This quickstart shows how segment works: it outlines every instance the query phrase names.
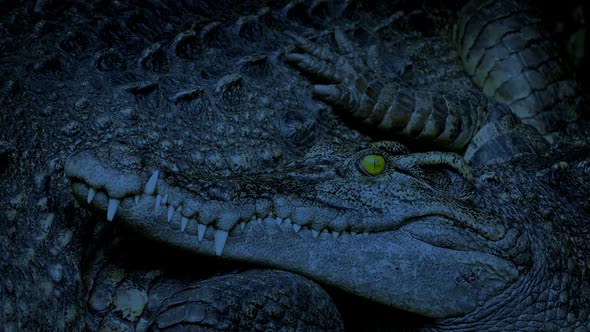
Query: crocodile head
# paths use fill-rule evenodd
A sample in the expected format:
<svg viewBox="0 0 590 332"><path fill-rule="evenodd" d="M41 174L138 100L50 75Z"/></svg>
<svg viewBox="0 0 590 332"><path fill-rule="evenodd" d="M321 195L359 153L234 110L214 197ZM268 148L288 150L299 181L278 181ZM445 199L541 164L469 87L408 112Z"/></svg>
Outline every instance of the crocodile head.
<svg viewBox="0 0 590 332"><path fill-rule="evenodd" d="M477 199L469 169L457 155L445 153L410 154L399 144L380 142L345 146L316 146L304 158L281 169L257 174L223 177L203 173L201 178L190 180L176 174L164 174L144 166L139 158L123 146L81 151L69 157L66 163L66 173L71 182L73 193L81 204L107 216L108 220L125 223L150 238L202 254L258 263L299 273L375 301L432 318L445 318L466 315L478 310L500 294L510 291L530 266L530 250L527 240L511 220L498 218L474 209Z"/></svg>

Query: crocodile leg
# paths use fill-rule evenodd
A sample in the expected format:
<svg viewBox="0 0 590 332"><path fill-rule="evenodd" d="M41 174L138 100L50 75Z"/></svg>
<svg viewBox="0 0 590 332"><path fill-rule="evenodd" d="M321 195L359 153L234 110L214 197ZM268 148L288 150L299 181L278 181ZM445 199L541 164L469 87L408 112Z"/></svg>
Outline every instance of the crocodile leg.
<svg viewBox="0 0 590 332"><path fill-rule="evenodd" d="M314 282L298 275L278 270L251 270L239 273L230 273L203 280L188 281L164 271L137 272L122 268L118 270L113 265L109 265L96 276L95 283L89 293L88 303L87 328L93 330L164 331L181 329L214 331L225 330L324 330L339 331L343 330L340 314L327 293Z"/></svg>
<svg viewBox="0 0 590 332"><path fill-rule="evenodd" d="M523 3L504 1L474 0L465 5L460 14L455 35L461 64L471 80L483 93L516 115L517 122L500 110L497 115L487 116L499 108L492 100L488 101L475 91L457 93L462 90L444 87L452 82L444 82L443 89L418 89L398 78L393 80L370 76L372 68L362 63L350 63L349 57L337 54L354 54L354 49L337 28L334 33L338 51L330 51L324 46L295 37L296 44L303 53L294 51L286 55L286 60L300 70L313 76L322 83L314 85L313 92L315 96L341 110L346 111L372 128L394 134L399 137L428 143L429 147L458 151L469 147L468 159L485 144L488 151L475 158L484 163L488 158L483 155L510 156L523 152L543 152L547 147L525 125L533 127L549 142L577 134L579 130L577 124L583 105L576 83L545 30L537 12ZM483 127L474 146L469 145ZM518 137L528 140L523 145Z"/></svg>
<svg viewBox="0 0 590 332"><path fill-rule="evenodd" d="M331 84L314 84L313 92L318 98L332 105L337 109L350 113L353 117L361 120L366 124L397 135L404 138L425 142L445 149L459 151L466 147L479 128L487 112L486 107L487 101L474 91L461 94L438 91L433 92L421 91L397 82L384 83L381 79L372 78L367 67L358 62L353 64L344 56L336 55L324 47L300 38L295 38L297 45L304 53L288 53L285 59L302 71ZM348 43L341 32L335 31L335 37L341 49L346 51Z"/></svg>

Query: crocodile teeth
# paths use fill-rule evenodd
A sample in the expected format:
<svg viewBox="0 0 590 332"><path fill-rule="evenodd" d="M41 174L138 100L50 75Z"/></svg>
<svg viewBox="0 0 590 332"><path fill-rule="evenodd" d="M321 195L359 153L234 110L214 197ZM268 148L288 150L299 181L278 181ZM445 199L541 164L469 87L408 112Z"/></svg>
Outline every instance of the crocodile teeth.
<svg viewBox="0 0 590 332"><path fill-rule="evenodd" d="M220 257L222 253L228 236L228 232L227 231L219 230L215 230L214 236L215 238L215 247L216 255Z"/></svg>
<svg viewBox="0 0 590 332"><path fill-rule="evenodd" d="M283 222L283 219L279 217L277 218L276 219L276 224L279 225Z"/></svg>
<svg viewBox="0 0 590 332"><path fill-rule="evenodd" d="M157 212L160 205L162 201L162 197L161 195L157 195L155 201L155 208L156 212Z"/></svg>
<svg viewBox="0 0 590 332"><path fill-rule="evenodd" d="M184 232L188 223L188 218L187 218L183 216L182 215L181 222L181 232Z"/></svg>
<svg viewBox="0 0 590 332"><path fill-rule="evenodd" d="M139 204L139 202L140 196L138 195L134 195L134 201L135 205Z"/></svg>
<svg viewBox="0 0 590 332"><path fill-rule="evenodd" d="M168 194L165 194L162 199L161 202L162 204L166 204L168 200Z"/></svg>
<svg viewBox="0 0 590 332"><path fill-rule="evenodd" d="M198 237L198 241L201 242L203 240L206 230L207 226L202 224L198 223L197 228Z"/></svg>
<svg viewBox="0 0 590 332"><path fill-rule="evenodd" d="M171 204L168 208L167 217L167 221L170 222L172 218L174 212L174 208Z"/></svg>
<svg viewBox="0 0 590 332"><path fill-rule="evenodd" d="M296 234L297 233L300 231L301 227L300 225L294 223L293 226L293 228Z"/></svg>
<svg viewBox="0 0 590 332"><path fill-rule="evenodd" d="M339 237L338 236L340 235L340 233L336 231L332 231L332 234L335 239Z"/></svg>
<svg viewBox="0 0 590 332"><path fill-rule="evenodd" d="M120 200L119 199L111 198L109 200L107 212L107 219L108 221L112 221L119 205L120 204Z"/></svg>
<svg viewBox="0 0 590 332"><path fill-rule="evenodd" d="M152 175L146 184L144 189L144 193L148 195L152 195L154 194L158 178L159 172L157 169L156 171L154 171Z"/></svg>
<svg viewBox="0 0 590 332"><path fill-rule="evenodd" d="M90 187L89 188L87 198L87 203L90 204L94 197L96 193L96 190L94 188Z"/></svg>
<svg viewBox="0 0 590 332"><path fill-rule="evenodd" d="M318 237L320 232L314 229L311 229L312 234L314 238L317 238Z"/></svg>
<svg viewBox="0 0 590 332"><path fill-rule="evenodd" d="M240 226L241 230L244 230L246 223L242 221L241 223L240 221Z"/></svg>

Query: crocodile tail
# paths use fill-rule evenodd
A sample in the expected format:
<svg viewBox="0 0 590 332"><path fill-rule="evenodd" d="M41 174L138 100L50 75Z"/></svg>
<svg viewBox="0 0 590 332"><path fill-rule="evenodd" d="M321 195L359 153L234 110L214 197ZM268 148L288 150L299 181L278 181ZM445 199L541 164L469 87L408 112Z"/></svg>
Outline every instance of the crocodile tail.
<svg viewBox="0 0 590 332"><path fill-rule="evenodd" d="M498 102L507 104L515 115L525 124L531 125L550 141L563 130L575 127L574 122L578 120L581 102L576 86L566 66L560 59L558 48L551 41L540 17L537 12L522 2L505 0L472 0L460 12L455 36L466 71L476 85L480 87L487 96L491 96Z"/></svg>

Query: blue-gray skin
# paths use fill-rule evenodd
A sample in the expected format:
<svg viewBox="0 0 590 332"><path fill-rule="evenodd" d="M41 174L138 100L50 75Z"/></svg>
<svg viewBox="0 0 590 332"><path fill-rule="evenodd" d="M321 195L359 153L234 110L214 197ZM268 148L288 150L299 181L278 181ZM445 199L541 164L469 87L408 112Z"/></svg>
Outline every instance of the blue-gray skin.
<svg viewBox="0 0 590 332"><path fill-rule="evenodd" d="M404 73L388 76L382 73L383 65L378 59L379 45L373 45L364 52L355 52L354 43L348 39L345 32L337 28L331 36L337 46L336 50L318 44L327 40L324 36L313 36L317 43L292 35L298 47L286 55L287 61L319 82L312 88L315 96L378 130L394 134L398 137L421 142L433 148L465 152L465 157L470 161L481 148L494 150L498 158L506 147L513 152L543 152L547 147L536 138L528 138L528 145L506 137L530 137L536 135L527 128L532 127L551 143L579 133L578 121L584 105L576 84L561 57L537 11L525 2L480 0L468 1L459 14L454 33L456 48L433 48L441 68L434 66L416 74L423 76L409 81L403 77ZM393 48L390 52L403 53L399 42L392 36L390 41L380 47ZM454 77L452 68L463 65L467 77ZM512 112L520 121L514 121L504 114ZM424 47L424 53L431 54L431 49ZM476 86L465 82L469 78ZM377 25L376 32L383 28Z"/></svg>
<svg viewBox="0 0 590 332"><path fill-rule="evenodd" d="M225 193L223 200L197 188L190 190L174 185L174 176L150 174L135 160L112 146L110 153L83 151L69 158L65 168L74 194L81 204L155 240L203 254L261 264L298 273L392 307L434 319L428 330L588 330L587 230L588 211L582 194L576 193L573 199L560 194L562 185L585 182L567 176L588 176L588 160L580 158L553 165L543 158L525 155L502 167L475 169L475 181L456 155L438 154L444 162L437 164L422 163L425 154L408 154L397 144L383 143L352 147L323 147L310 153L303 161L274 174L246 176L231 179L231 189L213 179L209 185ZM380 175L365 175L357 164L367 154L384 156L386 169ZM558 185L551 182L555 174L564 177ZM589 187L584 183L578 189L587 195Z"/></svg>
<svg viewBox="0 0 590 332"><path fill-rule="evenodd" d="M261 9L248 3L230 10L214 6L214 2L113 2L63 3L56 1L20 2L21 8L2 12L0 29L2 33L2 75L5 79L0 96L7 112L1 112L2 124L2 162L3 180L1 205L9 222L1 225L0 245L5 253L0 261L2 309L0 319L6 329L81 329L85 298L81 296L83 268L80 251L89 244L84 234L89 216L73 205L61 172L64 158L71 152L118 141L128 142L145 163L135 174L146 181L154 169L160 169L161 178L187 190L207 188L204 198L221 201L232 190L231 183L220 178L232 179L243 174L256 174L264 178L278 170L277 176L284 173L290 161L304 158L310 146L322 143L364 142L368 139L334 123L330 113L322 111L320 103L312 101L305 82L283 64L276 49L291 43L282 30L304 36L308 27L326 27L324 20L312 17L325 8L326 2L318 1L309 5L295 0L280 10L281 4ZM405 42L412 56L412 42L425 47L425 51L413 49L417 65L421 60L431 67L442 68L447 59L427 50L447 43L443 40L418 36ZM398 161L397 167L411 174L418 169L407 169L417 162L432 164L438 154L429 154ZM468 174L455 157L441 159L464 174ZM291 191L298 192L310 182L300 182ZM490 235L486 229L471 223L480 233ZM484 321L473 315L475 329ZM199 234L189 222L185 231ZM256 192L256 185L243 188L245 192ZM491 148L489 156L496 156L498 151ZM128 167L123 163L115 168L123 170ZM365 19L352 15L356 23ZM436 79L426 74L422 80ZM397 5L388 1L387 8ZM577 187L576 183L561 189ZM458 328L450 320L448 326Z"/></svg>
<svg viewBox="0 0 590 332"><path fill-rule="evenodd" d="M481 170L473 184L470 169L458 155L441 153L410 154L397 144L386 143L353 146L320 145L293 164L268 173L215 179L203 178L189 189L180 185L184 180L144 169L137 157L116 147L106 150L84 151L70 157L66 166L74 194L82 204L106 214L108 220L121 219L137 231L162 242L204 254L263 264L299 273L392 307L435 319L425 330L517 330L588 329L587 279L583 254L585 250L578 242L586 240L584 233L561 228L555 233L559 220L533 211L548 210L578 226L587 213L557 194L556 189L545 183L542 175L551 170L548 162L529 155L494 173ZM418 121L423 136L417 138L438 143L450 149L461 150L471 143L471 160L484 163L496 156L506 159L523 151L537 152L546 148L531 131L503 111L490 115L488 101L476 95L475 108L484 112L464 113L472 109L448 109L451 118L465 117L469 120L456 127L454 121L433 122L434 127ZM317 70L318 60L304 56L288 56L288 61L311 64L305 70L344 84L359 83L354 67L344 61L334 61L345 68L342 79L337 69ZM319 86L315 93L337 106L343 106L363 117L364 104L329 97L332 87ZM387 164L383 173L372 176L358 166L367 155L381 155ZM299 38L299 46L320 60L335 60L331 53ZM522 132L531 133L522 151L513 138L523 138ZM576 174L586 172L585 160L576 160ZM501 150L493 148L496 139L503 143ZM336 31L335 38L345 45L346 41ZM414 131L396 123L412 137ZM520 163L530 163L533 167L525 171ZM351 68L352 78L346 78L346 70ZM360 82L363 94L367 85ZM427 111L436 111L435 103ZM456 128L469 129L468 134ZM383 127L391 129L393 122Z"/></svg>
<svg viewBox="0 0 590 332"><path fill-rule="evenodd" d="M189 189L181 185L185 180L143 169L137 157L116 147L108 151L84 151L70 157L66 166L74 194L82 204L106 213L107 219L121 219L138 232L160 241L201 253L263 264L296 272L392 307L435 319L426 329L502 330L519 329L585 328L588 313L583 295L574 294L574 289L585 289L585 275L572 272L576 265L585 266L576 255L580 247L567 245L576 234L565 232L553 236L553 220L523 211L538 208L516 194L529 188L532 193L551 191L537 178L522 179L522 174L509 169L492 176L481 176L473 187L469 168L458 155L440 153L410 154L394 143L353 146L320 145L292 165L268 173L219 179L203 177ZM459 142L447 148L459 150L476 141L489 114L485 113L456 113L471 119L468 133L435 123L435 133L424 132L427 140L434 135L439 142ZM358 164L367 155L382 155L388 165L383 173L373 176L363 173ZM565 201L554 207L556 193L539 200L536 205L562 209ZM489 185L490 178L516 181L509 185ZM553 283L561 285L555 293L542 293ZM477 97L476 108L489 103L483 98ZM510 149L512 141L508 140L508 157L521 150ZM440 132L449 134L449 138L440 139ZM534 163L539 171L548 166ZM318 47L306 47L312 55ZM505 192L497 199L498 187ZM575 221L576 213L566 216ZM494 137L485 136L484 140L493 141ZM565 260L551 259L555 254ZM324 50L314 55L326 56ZM497 206L507 206L498 213Z"/></svg>

